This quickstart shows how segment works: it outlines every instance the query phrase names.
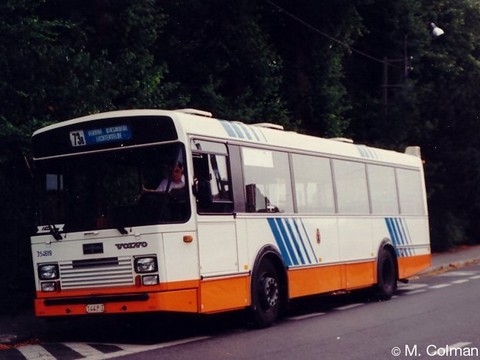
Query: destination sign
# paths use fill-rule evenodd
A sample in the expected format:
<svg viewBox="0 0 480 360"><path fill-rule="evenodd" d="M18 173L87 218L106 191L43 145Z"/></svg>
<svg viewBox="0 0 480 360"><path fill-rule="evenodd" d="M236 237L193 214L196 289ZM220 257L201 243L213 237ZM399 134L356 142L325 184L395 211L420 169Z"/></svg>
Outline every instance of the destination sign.
<svg viewBox="0 0 480 360"><path fill-rule="evenodd" d="M131 139L131 132L129 126L125 125L120 125L118 126L113 126L109 127L85 130L78 130L70 131L69 135L71 144L74 147L86 146L91 145L113 142L123 141Z"/></svg>
<svg viewBox="0 0 480 360"><path fill-rule="evenodd" d="M179 140L173 120L167 116L150 116L130 116L109 118L109 117L74 123L57 124L55 128L35 133L32 139L33 147L33 155L36 159L80 153L96 152L97 150L116 149L120 147L125 148L146 144L156 144L167 141Z"/></svg>

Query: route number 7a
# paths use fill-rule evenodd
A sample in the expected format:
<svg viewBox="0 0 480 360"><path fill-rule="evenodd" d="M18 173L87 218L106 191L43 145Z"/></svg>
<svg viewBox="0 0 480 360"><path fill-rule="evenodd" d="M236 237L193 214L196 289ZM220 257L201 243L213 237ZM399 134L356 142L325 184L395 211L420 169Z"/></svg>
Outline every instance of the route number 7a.
<svg viewBox="0 0 480 360"><path fill-rule="evenodd" d="M83 129L78 131L71 131L70 134L70 140L73 147L82 146L86 145L86 142Z"/></svg>

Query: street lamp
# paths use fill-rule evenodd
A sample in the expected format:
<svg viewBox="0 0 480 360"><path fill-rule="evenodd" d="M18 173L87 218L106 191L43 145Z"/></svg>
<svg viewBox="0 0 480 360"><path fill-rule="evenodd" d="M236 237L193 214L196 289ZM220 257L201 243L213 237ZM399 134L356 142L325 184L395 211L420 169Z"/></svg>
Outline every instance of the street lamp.
<svg viewBox="0 0 480 360"><path fill-rule="evenodd" d="M430 25L431 25L432 31L431 29L431 34L434 39L439 37L443 35L444 34L444 30L436 25L436 24L432 22Z"/></svg>
<svg viewBox="0 0 480 360"><path fill-rule="evenodd" d="M408 43L408 38L409 34L404 35L404 51L403 62L403 66L404 72L403 70L404 77L405 79L408 75L408 71L410 70L409 61L412 59L408 55L407 47ZM445 34L444 30L436 25L435 23L431 22L430 24L431 28L431 32L430 33L433 39L436 39L441 36Z"/></svg>
<svg viewBox="0 0 480 360"><path fill-rule="evenodd" d="M395 66L394 63L403 63L403 81L408 77L408 73L410 69L410 62L411 58L408 54L408 40L409 32L404 36L403 47L403 59L389 59L385 57L383 60L383 99L385 110L388 108L388 88L393 87L402 87L404 84L389 84L388 69L391 66ZM435 23L431 22L430 24L431 30L430 34L434 40L440 37L445 34L444 30L436 25Z"/></svg>

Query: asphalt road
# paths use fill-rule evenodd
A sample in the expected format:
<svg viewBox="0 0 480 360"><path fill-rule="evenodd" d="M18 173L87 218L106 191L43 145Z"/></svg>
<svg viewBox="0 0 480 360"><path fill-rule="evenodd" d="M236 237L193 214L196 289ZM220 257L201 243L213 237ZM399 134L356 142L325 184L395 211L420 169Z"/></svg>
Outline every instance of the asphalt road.
<svg viewBox="0 0 480 360"><path fill-rule="evenodd" d="M400 287L398 293L392 300L384 302L370 301L368 295L362 292L331 297L317 297L296 301L286 318L268 329L254 330L245 325L243 312L206 317L184 316L164 316L121 318L94 318L46 324L37 335L37 340L16 348L0 351L0 359L70 360L81 359L93 360L110 358L133 359L195 359L296 359L426 359L430 358L467 359L480 359L480 315L478 308L480 297L480 265L473 264L462 268L420 278Z"/></svg>
<svg viewBox="0 0 480 360"><path fill-rule="evenodd" d="M420 279L402 287L397 297L387 302L363 302L361 296L352 296L340 298L338 303L330 302L329 306L308 303L309 311L294 314L270 329L229 334L158 351L133 356L128 359L242 359L366 359L468 358L479 359L480 337L478 304L480 299L480 266L470 266L460 270Z"/></svg>

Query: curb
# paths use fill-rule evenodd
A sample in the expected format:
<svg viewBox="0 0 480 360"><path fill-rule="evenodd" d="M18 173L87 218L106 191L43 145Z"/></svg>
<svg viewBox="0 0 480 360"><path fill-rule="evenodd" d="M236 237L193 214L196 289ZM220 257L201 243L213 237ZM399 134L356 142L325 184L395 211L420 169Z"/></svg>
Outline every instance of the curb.
<svg viewBox="0 0 480 360"><path fill-rule="evenodd" d="M22 335L10 334L0 334L0 351L8 349L13 348L22 343L32 342L32 336L26 334Z"/></svg>
<svg viewBox="0 0 480 360"><path fill-rule="evenodd" d="M418 274L417 276L428 276L460 268L464 267L469 265L478 264L480 263L480 257L476 257L478 258L474 258L466 260L458 261L446 264L440 265L434 267L430 267L430 268Z"/></svg>

